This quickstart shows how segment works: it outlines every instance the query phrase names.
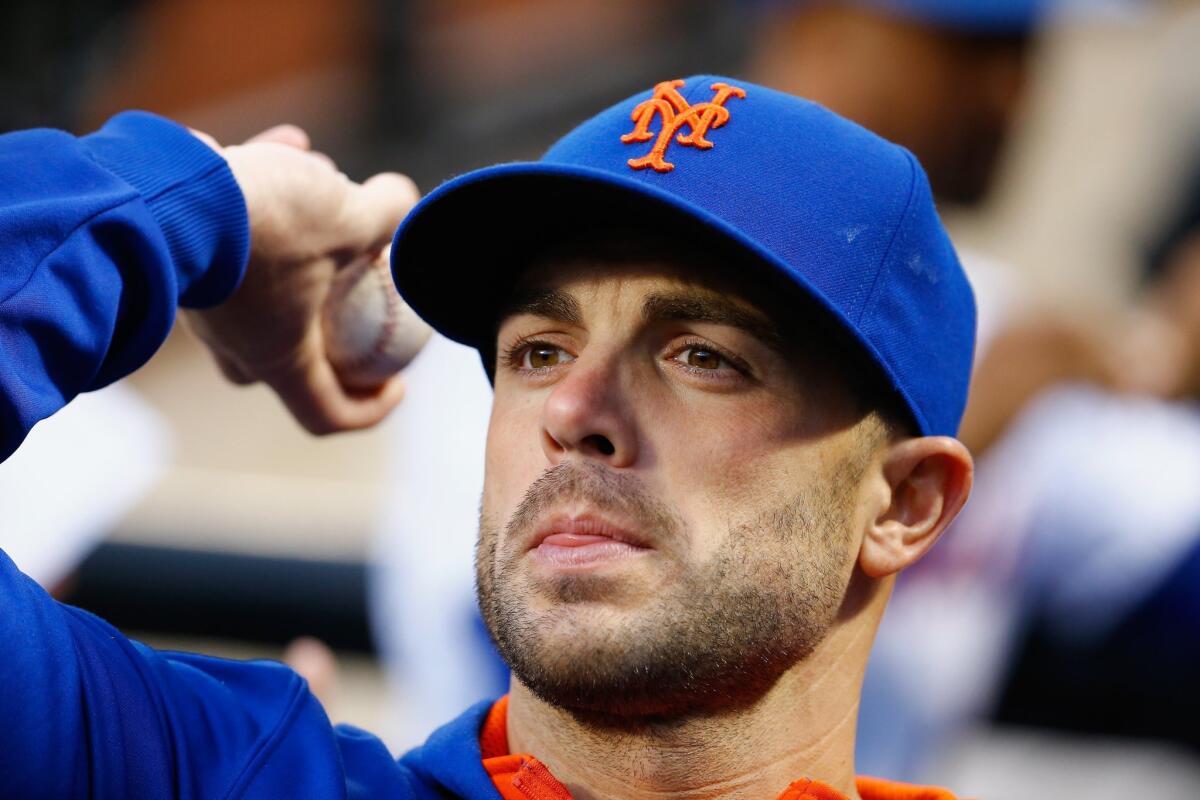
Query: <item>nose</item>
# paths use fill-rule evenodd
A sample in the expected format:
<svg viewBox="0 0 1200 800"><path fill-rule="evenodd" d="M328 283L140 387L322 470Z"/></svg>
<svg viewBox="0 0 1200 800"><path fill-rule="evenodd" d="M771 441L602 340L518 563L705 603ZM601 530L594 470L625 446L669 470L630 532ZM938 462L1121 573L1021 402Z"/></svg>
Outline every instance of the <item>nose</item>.
<svg viewBox="0 0 1200 800"><path fill-rule="evenodd" d="M637 460L637 434L615 359L592 359L580 358L547 396L542 411L542 447L552 466L571 456L595 459L615 468L631 467Z"/></svg>

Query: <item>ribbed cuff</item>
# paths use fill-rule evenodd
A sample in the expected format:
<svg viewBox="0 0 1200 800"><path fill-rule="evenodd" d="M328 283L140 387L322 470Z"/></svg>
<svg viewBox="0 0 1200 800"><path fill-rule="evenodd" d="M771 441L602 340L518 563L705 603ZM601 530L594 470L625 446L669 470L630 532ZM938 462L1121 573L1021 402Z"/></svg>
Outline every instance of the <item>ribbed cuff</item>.
<svg viewBox="0 0 1200 800"><path fill-rule="evenodd" d="M117 114L102 129L81 139L81 144L97 162L139 191L150 212L160 226L171 255L178 282L178 301L181 306L200 308L220 304L239 286L249 254L250 234L245 200L224 158L179 124L145 112L134 111Z"/></svg>

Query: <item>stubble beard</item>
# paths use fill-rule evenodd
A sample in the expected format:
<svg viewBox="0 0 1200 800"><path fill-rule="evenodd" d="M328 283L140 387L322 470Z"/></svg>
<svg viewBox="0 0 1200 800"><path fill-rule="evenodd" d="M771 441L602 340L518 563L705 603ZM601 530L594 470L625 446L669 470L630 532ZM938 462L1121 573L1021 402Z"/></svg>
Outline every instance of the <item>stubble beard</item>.
<svg viewBox="0 0 1200 800"><path fill-rule="evenodd" d="M719 550L703 563L682 563L672 579L620 627L583 627L580 604L604 601L596 592L607 584L572 578L538 590L550 593L554 602L548 611L534 612L529 588L516 579L523 553L499 545L518 541L546 508L568 499L583 499L596 508L616 511L655 537L668 553L685 560L687 547L670 548L669 544L686 542L680 517L648 494L637 479L600 466L564 463L545 472L530 488L502 532L498 523L482 511L476 557L478 600L483 617L500 652L522 684L545 702L566 710L618 718L674 718L753 705L786 671L811 653L829 630L845 593L850 490L836 481L807 491L734 523Z"/></svg>

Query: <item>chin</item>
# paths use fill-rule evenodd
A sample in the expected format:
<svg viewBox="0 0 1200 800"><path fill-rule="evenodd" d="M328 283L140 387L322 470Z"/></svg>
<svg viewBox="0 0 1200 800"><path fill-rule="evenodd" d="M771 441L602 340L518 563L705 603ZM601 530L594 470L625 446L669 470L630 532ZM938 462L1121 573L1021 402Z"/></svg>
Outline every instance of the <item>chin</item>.
<svg viewBox="0 0 1200 800"><path fill-rule="evenodd" d="M615 727L661 723L707 715L715 716L754 705L775 685L783 670L768 676L761 670L722 676L686 676L672 669L665 674L653 665L629 663L618 673L598 674L594 671L530 669L513 668L515 678L533 694L546 703L592 722ZM585 654L577 651L577 663L598 663L612 654L595 650Z"/></svg>
<svg viewBox="0 0 1200 800"><path fill-rule="evenodd" d="M520 615L523 622L495 630L498 647L519 682L544 702L574 714L589 717L593 722L623 725L723 713L755 704L805 652L741 647L722 653L719 644L699 641L681 630L677 635L661 630L647 635L647 615L621 612L589 603L565 607L559 606L540 613L528 609Z"/></svg>

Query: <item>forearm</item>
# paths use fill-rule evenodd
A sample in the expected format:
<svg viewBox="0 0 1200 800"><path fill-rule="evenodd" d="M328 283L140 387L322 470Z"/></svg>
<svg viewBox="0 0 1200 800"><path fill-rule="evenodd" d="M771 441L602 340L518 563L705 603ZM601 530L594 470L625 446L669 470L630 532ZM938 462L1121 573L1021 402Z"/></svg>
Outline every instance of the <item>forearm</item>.
<svg viewBox="0 0 1200 800"><path fill-rule="evenodd" d="M0 283L0 461L12 453L35 423L58 410L79 392L97 388L128 374L147 360L169 332L177 304L201 307L220 302L236 288L244 268L250 238L243 196L221 156L176 124L146 114L123 114L95 134L77 139L57 131L30 131L0 137L0 239L5 257Z"/></svg>

